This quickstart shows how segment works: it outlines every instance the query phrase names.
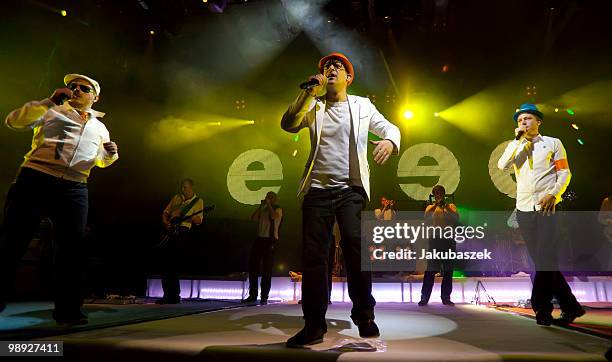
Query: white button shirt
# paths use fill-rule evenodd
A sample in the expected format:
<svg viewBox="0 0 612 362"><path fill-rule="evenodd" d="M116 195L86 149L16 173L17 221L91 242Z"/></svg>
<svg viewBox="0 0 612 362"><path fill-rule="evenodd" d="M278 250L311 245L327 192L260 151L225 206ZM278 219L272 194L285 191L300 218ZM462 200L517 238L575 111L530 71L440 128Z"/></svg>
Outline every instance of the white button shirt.
<svg viewBox="0 0 612 362"><path fill-rule="evenodd" d="M26 154L22 167L28 167L53 176L73 181L85 183L92 168L96 166L104 168L108 166L118 159L118 154L109 155L102 144L110 141L110 135L104 124L99 119L105 114L92 110L87 111L89 119L85 120L67 101L61 106L56 105L49 99L29 102L22 107L11 112L7 117L5 122L10 129L23 130L33 129L34 133L30 152Z"/></svg>
<svg viewBox="0 0 612 362"><path fill-rule="evenodd" d="M554 195L558 204L561 200L561 196L569 184L571 175L567 161L566 152L560 140L552 137L538 135L532 141L528 141L524 138L519 141L514 140L509 143L498 162L498 168L503 170L513 165L517 184L517 190L516 209L524 212L537 211L542 208L538 203L546 194Z"/></svg>

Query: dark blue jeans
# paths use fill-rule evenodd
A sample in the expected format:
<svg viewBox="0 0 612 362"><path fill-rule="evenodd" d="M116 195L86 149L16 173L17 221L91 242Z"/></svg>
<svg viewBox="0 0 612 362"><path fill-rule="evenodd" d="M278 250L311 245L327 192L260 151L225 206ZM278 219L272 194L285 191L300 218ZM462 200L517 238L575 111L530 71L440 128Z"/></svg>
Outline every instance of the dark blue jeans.
<svg viewBox="0 0 612 362"><path fill-rule="evenodd" d="M552 298L556 297L563 312L571 312L581 308L564 277L558 269L558 247L555 236L557 220L557 215L546 216L538 212L525 212L517 211L517 219L522 234L536 269L533 284L531 300L532 307L535 312L549 312L553 310Z"/></svg>
<svg viewBox="0 0 612 362"><path fill-rule="evenodd" d="M341 245L346 266L348 290L353 306L351 313L351 318L357 325L360 321L374 320L374 307L376 303L371 293L372 289L371 273L361 271L361 212L365 206L366 200L366 194L362 188L352 188L340 190L325 190L311 188L305 198L302 206L303 216L303 246L302 307L305 321L313 325L319 325L326 330L326 324L325 319L329 298L328 269L334 266L328 264L330 249L333 242L333 230L334 220L337 219L341 235Z"/></svg>
<svg viewBox="0 0 612 362"><path fill-rule="evenodd" d="M5 202L3 227L0 233L0 300L6 300L10 295L20 261L40 223L43 216L47 216L52 220L54 235L54 297L56 314L67 315L78 313L83 301L83 275L85 263L83 236L87 220L88 208L88 190L86 184L60 179L32 169L23 167L20 171L15 183L11 185Z"/></svg>

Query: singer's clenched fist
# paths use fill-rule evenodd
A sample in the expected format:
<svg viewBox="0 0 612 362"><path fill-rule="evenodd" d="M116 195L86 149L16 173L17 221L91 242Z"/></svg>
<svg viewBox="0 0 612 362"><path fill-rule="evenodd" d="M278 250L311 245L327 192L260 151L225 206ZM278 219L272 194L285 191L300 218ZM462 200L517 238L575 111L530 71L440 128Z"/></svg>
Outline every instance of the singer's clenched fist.
<svg viewBox="0 0 612 362"><path fill-rule="evenodd" d="M60 105L61 104L63 100L68 99L72 97L72 92L69 88L63 87L65 88L60 88L56 89L50 97L50 100L54 103L58 105Z"/></svg>
<svg viewBox="0 0 612 362"><path fill-rule="evenodd" d="M105 149L111 156L118 153L118 147L116 143L111 141L103 143L104 150Z"/></svg>
<svg viewBox="0 0 612 362"><path fill-rule="evenodd" d="M327 78L322 74L317 74L312 76L308 79L309 81L315 79L318 81L318 85L312 87L306 90L309 94L313 96L320 97L326 94L327 88Z"/></svg>
<svg viewBox="0 0 612 362"><path fill-rule="evenodd" d="M517 137L521 131L524 135L525 132L527 132L527 126L523 125L524 124L519 124L519 125L514 131L514 136Z"/></svg>

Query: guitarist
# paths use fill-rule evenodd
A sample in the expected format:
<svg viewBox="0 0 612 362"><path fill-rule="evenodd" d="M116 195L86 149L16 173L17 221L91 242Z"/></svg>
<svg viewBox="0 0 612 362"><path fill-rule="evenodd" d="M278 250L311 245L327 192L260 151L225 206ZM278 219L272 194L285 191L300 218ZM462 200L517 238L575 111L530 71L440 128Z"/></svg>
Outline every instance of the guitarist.
<svg viewBox="0 0 612 362"><path fill-rule="evenodd" d="M178 233L173 234L172 238L166 245L163 251L164 256L162 274L162 287L165 295L155 303L160 304L176 304L180 303L179 267L180 259L180 249L193 225L200 225L203 220L202 211L204 208L203 200L197 196L193 189L194 181L188 178L181 181L181 189L180 193L174 196L164 210L162 216L162 222L167 230L172 230L176 225L172 224L174 219L182 220L178 226Z"/></svg>

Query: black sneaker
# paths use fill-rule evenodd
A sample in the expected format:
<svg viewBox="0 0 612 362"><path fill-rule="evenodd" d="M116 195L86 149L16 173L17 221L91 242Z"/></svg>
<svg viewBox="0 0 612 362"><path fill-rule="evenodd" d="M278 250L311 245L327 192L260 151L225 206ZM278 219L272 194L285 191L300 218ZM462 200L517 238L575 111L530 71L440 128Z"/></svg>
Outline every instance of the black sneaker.
<svg viewBox="0 0 612 362"><path fill-rule="evenodd" d="M268 304L268 300L266 299L261 299L260 301L260 305L266 305Z"/></svg>
<svg viewBox="0 0 612 362"><path fill-rule="evenodd" d="M156 302L155 300L155 304L163 305L168 304L180 304L181 300L179 296L179 298L164 298L166 297L159 299Z"/></svg>
<svg viewBox="0 0 612 362"><path fill-rule="evenodd" d="M379 329L374 320L369 320L364 322L360 322L358 325L359 333L360 337L365 338L370 338L379 337L380 335Z"/></svg>
<svg viewBox="0 0 612 362"><path fill-rule="evenodd" d="M253 303L257 301L257 297L251 296L250 296L247 298L242 300L242 303Z"/></svg>
<svg viewBox="0 0 612 362"><path fill-rule="evenodd" d="M582 308L579 309L574 311L568 312L562 312L560 318L554 320L553 323L556 325L563 326L567 326L572 323L573 323L575 319L581 317L587 312Z"/></svg>
<svg viewBox="0 0 612 362"><path fill-rule="evenodd" d="M428 302L429 301L422 300L418 302L418 306L427 306Z"/></svg>
<svg viewBox="0 0 612 362"><path fill-rule="evenodd" d="M53 314L53 318L59 326L70 326L83 325L88 324L88 317L80 312L71 314L61 314L54 311Z"/></svg>
<svg viewBox="0 0 612 362"><path fill-rule="evenodd" d="M549 326L552 324L553 320L552 316L550 311L541 310L537 312L536 313L536 323L539 325L545 326Z"/></svg>
<svg viewBox="0 0 612 362"><path fill-rule="evenodd" d="M441 302L445 305L450 306L455 306L455 303L450 300L444 300Z"/></svg>
<svg viewBox="0 0 612 362"><path fill-rule="evenodd" d="M292 348L297 348L309 345L313 345L315 344L322 343L326 332L325 330L319 327L312 327L306 326L301 330L297 334L290 338L286 342L286 346Z"/></svg>

